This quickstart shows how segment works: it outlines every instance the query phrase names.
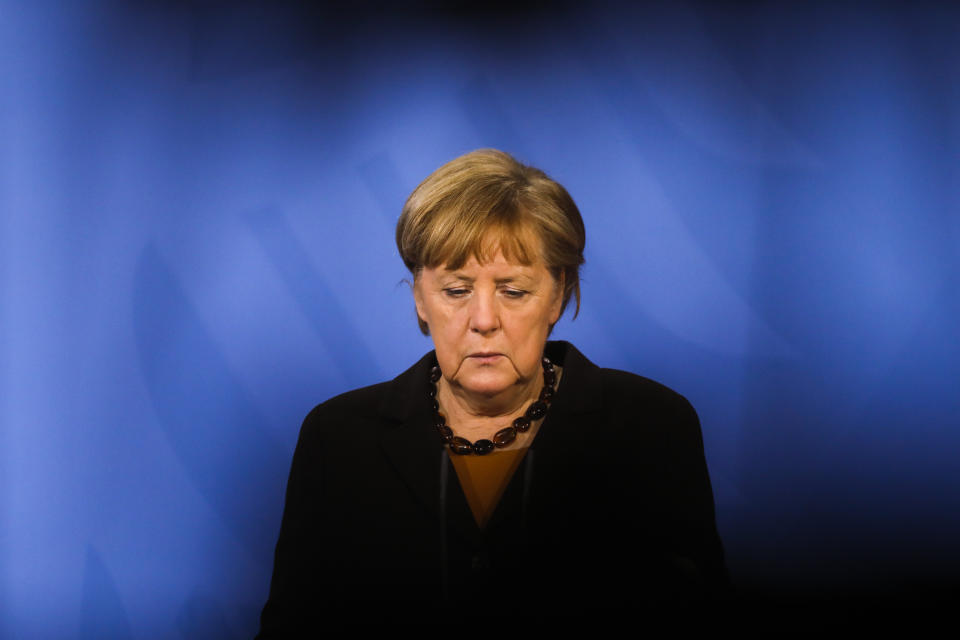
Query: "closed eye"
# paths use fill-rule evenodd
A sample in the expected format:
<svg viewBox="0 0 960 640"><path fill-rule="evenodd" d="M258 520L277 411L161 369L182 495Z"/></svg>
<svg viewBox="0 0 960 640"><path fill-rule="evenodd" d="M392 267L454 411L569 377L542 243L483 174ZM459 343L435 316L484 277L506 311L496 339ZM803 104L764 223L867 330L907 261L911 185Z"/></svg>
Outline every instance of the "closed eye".
<svg viewBox="0 0 960 640"><path fill-rule="evenodd" d="M503 291L504 295L510 298L517 299L524 298L529 292L523 290L515 289L504 289Z"/></svg>
<svg viewBox="0 0 960 640"><path fill-rule="evenodd" d="M444 288L443 291L446 296L452 298L459 298L463 297L469 293L469 289L452 287L450 288Z"/></svg>

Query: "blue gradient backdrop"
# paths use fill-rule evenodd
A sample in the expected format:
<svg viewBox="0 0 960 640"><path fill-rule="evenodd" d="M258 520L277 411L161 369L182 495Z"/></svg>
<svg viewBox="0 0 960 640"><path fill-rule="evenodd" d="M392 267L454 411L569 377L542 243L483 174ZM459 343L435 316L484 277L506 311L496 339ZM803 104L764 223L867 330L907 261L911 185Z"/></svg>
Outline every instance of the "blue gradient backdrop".
<svg viewBox="0 0 960 640"><path fill-rule="evenodd" d="M589 229L582 313L559 324L555 336L575 342L594 362L647 375L682 391L699 410L731 572L744 593L893 595L940 592L956 585L960 567L960 333L960 64L960 10L931 3L911 6L877 3L562 5L442 10L414 3L360 3L359 8L210 2L0 3L0 419L0 636L14 638L239 638L252 636L267 591L288 466L301 419L313 405L334 394L395 376L431 347L419 334L392 233L404 196L437 165L476 147L499 147L543 169L570 188Z"/></svg>

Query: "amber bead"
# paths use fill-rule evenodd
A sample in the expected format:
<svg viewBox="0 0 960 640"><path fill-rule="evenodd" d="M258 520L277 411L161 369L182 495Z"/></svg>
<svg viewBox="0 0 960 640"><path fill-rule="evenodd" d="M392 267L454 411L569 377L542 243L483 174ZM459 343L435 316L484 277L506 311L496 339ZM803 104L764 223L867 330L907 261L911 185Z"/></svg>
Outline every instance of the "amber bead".
<svg viewBox="0 0 960 640"><path fill-rule="evenodd" d="M544 370L544 384L549 387L553 387L556 381L556 376L555 372Z"/></svg>
<svg viewBox="0 0 960 640"><path fill-rule="evenodd" d="M498 447L504 447L515 441L517 434L517 429L512 426L500 430L493 436L493 443Z"/></svg>
<svg viewBox="0 0 960 640"><path fill-rule="evenodd" d="M437 430L443 442L448 443L454 438L452 430L449 426L443 425L437 425Z"/></svg>
<svg viewBox="0 0 960 640"><path fill-rule="evenodd" d="M514 420L513 425L519 432L525 432L529 430L531 426L531 420L525 416L523 416Z"/></svg>
<svg viewBox="0 0 960 640"><path fill-rule="evenodd" d="M548 408L545 402L540 401L536 401L528 407L525 416L531 420L536 420L545 416Z"/></svg>
<svg viewBox="0 0 960 640"><path fill-rule="evenodd" d="M438 429L443 426L446 425L445 418L442 414L436 413L434 415L434 424Z"/></svg>
<svg viewBox="0 0 960 640"><path fill-rule="evenodd" d="M466 455L474 452L474 446L465 438L454 436L448 443L449 448L455 453L461 455Z"/></svg>
<svg viewBox="0 0 960 640"><path fill-rule="evenodd" d="M440 378L442 374L439 366L435 366L431 369L430 376L430 381L435 384Z"/></svg>
<svg viewBox="0 0 960 640"><path fill-rule="evenodd" d="M539 396L539 400L545 402L551 401L555 393L553 386L545 386L541 391Z"/></svg>
<svg viewBox="0 0 960 640"><path fill-rule="evenodd" d="M485 439L481 439L473 442L473 450L475 454L480 455L485 455L493 451L495 445L491 440Z"/></svg>

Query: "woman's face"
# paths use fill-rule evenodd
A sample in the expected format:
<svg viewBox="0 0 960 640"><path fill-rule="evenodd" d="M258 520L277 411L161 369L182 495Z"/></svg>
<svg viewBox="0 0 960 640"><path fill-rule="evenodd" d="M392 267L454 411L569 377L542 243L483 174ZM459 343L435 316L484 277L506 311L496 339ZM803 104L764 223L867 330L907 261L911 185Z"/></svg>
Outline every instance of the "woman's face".
<svg viewBox="0 0 960 640"><path fill-rule="evenodd" d="M416 279L414 290L417 312L429 327L440 367L447 382L469 393L492 398L504 392L524 389L538 380L543 349L551 326L559 319L562 303L562 288L542 262L526 265L510 262L498 250L493 260L482 264L472 257L461 269L449 270L443 266L432 269L424 268Z"/></svg>

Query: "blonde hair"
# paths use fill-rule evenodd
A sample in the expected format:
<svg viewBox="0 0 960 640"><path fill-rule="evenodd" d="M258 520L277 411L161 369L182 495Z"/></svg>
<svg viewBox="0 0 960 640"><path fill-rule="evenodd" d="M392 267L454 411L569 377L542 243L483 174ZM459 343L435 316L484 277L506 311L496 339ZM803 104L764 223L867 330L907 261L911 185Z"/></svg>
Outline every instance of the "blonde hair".
<svg viewBox="0 0 960 640"><path fill-rule="evenodd" d="M576 301L575 318L580 306L579 267L584 263L585 229L578 208L564 187L536 168L522 164L506 153L492 149L480 149L461 156L439 167L417 186L406 201L397 224L396 241L401 257L415 279L423 268L434 268L444 265L451 269L459 269L473 256L481 263L492 259L496 250L501 250L505 258L529 265L541 259L556 281L564 284L561 315L572 296ZM422 319L418 321L424 335L430 332Z"/></svg>

